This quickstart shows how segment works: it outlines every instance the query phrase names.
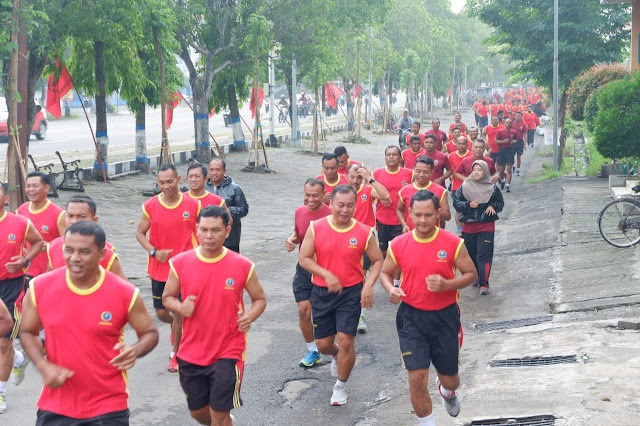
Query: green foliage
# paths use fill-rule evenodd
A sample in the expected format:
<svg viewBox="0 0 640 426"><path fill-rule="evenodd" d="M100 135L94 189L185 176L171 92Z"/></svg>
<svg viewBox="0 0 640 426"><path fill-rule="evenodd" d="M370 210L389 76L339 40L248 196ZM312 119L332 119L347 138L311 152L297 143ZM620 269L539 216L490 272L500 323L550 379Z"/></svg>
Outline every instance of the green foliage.
<svg viewBox="0 0 640 426"><path fill-rule="evenodd" d="M611 160L602 156L599 152L594 142L588 141L585 145L586 152L589 158L589 164L585 172L586 176L596 176L601 170L601 165L605 163L610 163Z"/></svg>
<svg viewBox="0 0 640 426"><path fill-rule="evenodd" d="M584 113L585 105L590 94L594 90L605 85L610 82L622 79L628 75L626 68L618 64L613 65L597 65L592 67L574 79L569 87L568 93L569 95L567 105L571 113L571 117L575 120L580 121L584 119Z"/></svg>
<svg viewBox="0 0 640 426"><path fill-rule="evenodd" d="M598 111L598 107L597 98L602 88L597 88L592 90L587 99L584 106L584 122L586 127L589 132L593 133L594 129L594 122Z"/></svg>
<svg viewBox="0 0 640 426"><path fill-rule="evenodd" d="M601 90L597 97L598 108L593 127L593 133L597 149L605 158L620 159L628 157L637 158L640 154L640 119L640 71L636 71L629 77L622 80L611 82Z"/></svg>

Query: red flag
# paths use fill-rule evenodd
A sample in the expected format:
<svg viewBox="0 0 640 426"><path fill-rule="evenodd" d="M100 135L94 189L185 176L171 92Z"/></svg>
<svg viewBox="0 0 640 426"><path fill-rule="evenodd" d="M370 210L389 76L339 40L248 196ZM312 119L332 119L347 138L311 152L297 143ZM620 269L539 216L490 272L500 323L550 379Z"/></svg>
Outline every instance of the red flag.
<svg viewBox="0 0 640 426"><path fill-rule="evenodd" d="M355 87L354 92L354 97L356 98L358 97L360 93L364 91L361 85L359 85Z"/></svg>
<svg viewBox="0 0 640 426"><path fill-rule="evenodd" d="M449 98L451 97L451 90L448 90L447 93L446 97Z"/></svg>
<svg viewBox="0 0 640 426"><path fill-rule="evenodd" d="M181 92L169 93L169 102L167 106L166 115L166 124L167 130L170 128L173 120L173 111L178 105L182 97Z"/></svg>
<svg viewBox="0 0 640 426"><path fill-rule="evenodd" d="M250 104L249 108L250 108L252 115L251 117L254 118L255 116L255 87L252 87L251 94ZM264 92L262 88L260 88L258 92L259 100L259 106L257 107L261 107L263 102L264 96Z"/></svg>
<svg viewBox="0 0 640 426"><path fill-rule="evenodd" d="M332 108L336 108L336 99L333 93L332 88L332 84L326 81L325 86L325 93L327 100L327 105L331 106Z"/></svg>
<svg viewBox="0 0 640 426"><path fill-rule="evenodd" d="M212 108L209 114L209 118L210 118L215 115L215 108Z"/></svg>
<svg viewBox="0 0 640 426"><path fill-rule="evenodd" d="M60 101L63 96L72 88L72 80L64 64L60 64L59 58L56 62L56 68L60 70L58 78L54 80L55 73L49 76L47 94L47 103L46 110L56 118L60 118L61 114Z"/></svg>

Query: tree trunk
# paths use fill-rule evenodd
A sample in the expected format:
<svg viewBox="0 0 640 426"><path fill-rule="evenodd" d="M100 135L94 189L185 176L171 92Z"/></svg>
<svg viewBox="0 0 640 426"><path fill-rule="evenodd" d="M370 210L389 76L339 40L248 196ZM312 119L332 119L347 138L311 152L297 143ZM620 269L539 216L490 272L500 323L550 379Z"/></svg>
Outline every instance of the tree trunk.
<svg viewBox="0 0 640 426"><path fill-rule="evenodd" d="M211 159L208 112L208 96L204 94L203 77L197 77L198 81L194 88L192 85L193 97L194 119L194 127L196 146L196 157L197 161L203 164L208 164Z"/></svg>
<svg viewBox="0 0 640 426"><path fill-rule="evenodd" d="M345 94L345 100L347 108L347 112L348 130L352 133L354 130L354 108L353 99L351 95L351 90L353 87L353 82L349 78L343 77L343 83Z"/></svg>
<svg viewBox="0 0 640 426"><path fill-rule="evenodd" d="M245 151L247 149L241 122L235 86L233 83L227 86L228 98L231 122L232 123L233 141L233 147L234 151Z"/></svg>
<svg viewBox="0 0 640 426"><path fill-rule="evenodd" d="M142 173L147 174L149 173L149 163L147 155L146 132L146 114L145 110L146 106L144 102L141 102L135 113L135 127L136 129L135 146L136 168Z"/></svg>
<svg viewBox="0 0 640 426"><path fill-rule="evenodd" d="M360 139L361 131L361 110L362 98L363 94L360 85L360 44L358 40L357 47L357 63L356 86L356 90L358 90L357 105L357 135Z"/></svg>
<svg viewBox="0 0 640 426"><path fill-rule="evenodd" d="M96 118L96 133L95 133L98 150L96 153L92 175L92 178L96 180L103 180L103 175L100 164L100 158L102 161L102 165L105 175L109 175L107 167L108 163L108 145L109 141L107 131L106 84L106 77L104 67L104 41L95 41L94 46L95 78L97 85L97 91L95 96Z"/></svg>

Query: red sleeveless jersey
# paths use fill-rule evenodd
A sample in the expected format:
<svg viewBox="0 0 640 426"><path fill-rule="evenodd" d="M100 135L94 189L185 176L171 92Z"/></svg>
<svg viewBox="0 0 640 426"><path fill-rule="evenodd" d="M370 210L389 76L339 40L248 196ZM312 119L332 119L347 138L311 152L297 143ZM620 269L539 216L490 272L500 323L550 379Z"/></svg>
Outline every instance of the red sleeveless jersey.
<svg viewBox="0 0 640 426"><path fill-rule="evenodd" d="M449 161L452 166L452 170L456 171L458 167L465 158L473 157L471 150L467 150L464 155L460 155L457 150L448 155ZM456 179L452 174L452 185L451 189L452 193L456 190L462 185L463 181Z"/></svg>
<svg viewBox="0 0 640 426"><path fill-rule="evenodd" d="M322 267L333 273L344 287L350 287L362 282L364 278L362 273L363 265L363 255L367 248L369 239L373 229L353 219L350 228L342 230L335 227L330 221L331 216L315 221L310 224L315 240L315 261ZM312 282L321 287L327 287L324 279L319 276L313 275Z"/></svg>
<svg viewBox="0 0 640 426"><path fill-rule="evenodd" d="M48 265L51 270L54 270L66 266L64 256L64 236L61 236L52 241L47 248ZM105 248L107 249L105 257L100 263L100 264L105 270L110 271L113 264L118 257L113 247L109 242L105 242Z"/></svg>
<svg viewBox="0 0 640 426"><path fill-rule="evenodd" d="M0 218L0 280L4 280L21 277L25 274L22 269L14 273L9 273L7 269L4 265L12 261L11 258L17 256L24 257L24 245L29 226L33 226L28 218L22 217L9 212L4 212Z"/></svg>
<svg viewBox="0 0 640 426"><path fill-rule="evenodd" d="M190 191L187 191L182 194L187 197L195 200L199 200L201 204L201 210L211 205L225 207L225 202L223 198L215 194L205 191L205 195L197 196L192 195Z"/></svg>
<svg viewBox="0 0 640 426"><path fill-rule="evenodd" d="M497 144L495 142L496 137L499 130L504 128L503 124L495 127L491 125L484 127L484 131L487 137L487 142L490 148L492 153L498 153L500 146Z"/></svg>
<svg viewBox="0 0 640 426"><path fill-rule="evenodd" d="M434 235L427 239L420 239L415 235L415 230L395 238L390 243L388 252L403 273L400 286L406 295L401 300L415 308L427 311L440 310L458 301L458 290L453 290L442 292L430 292L427 286L426 279L429 275L440 275L446 279L453 279L457 273L454 263L464 242L451 232L436 227Z"/></svg>
<svg viewBox="0 0 640 426"><path fill-rule="evenodd" d="M412 231L415 227L410 217L410 213L409 212L411 203L411 199L419 190L428 190L438 197L439 202L442 203L448 191L442 186L430 181L428 185L424 187L418 187L416 182L401 189L399 193L400 202L402 202L405 206L405 220Z"/></svg>
<svg viewBox="0 0 640 426"><path fill-rule="evenodd" d="M200 210L200 202L181 194L179 202L173 206L169 206L162 201L161 194L146 201L142 207L143 213L150 219L149 242L158 250L173 249L168 258L170 258L198 246L196 235L196 220ZM150 278L162 282L166 282L169 274L169 262L160 263L153 257L149 256L148 265L148 271Z"/></svg>
<svg viewBox="0 0 640 426"><path fill-rule="evenodd" d="M17 214L29 218L46 243L48 243L59 237L58 225L63 219L65 214L64 210L49 200L48 199L46 205L38 210L32 209L32 203L28 202L21 205L17 210ZM34 258L26 272L29 275L35 277L47 271L47 258L42 253ZM29 248L28 242L25 248Z"/></svg>
<svg viewBox="0 0 640 426"><path fill-rule="evenodd" d="M402 152L402 157L404 161L404 167L408 169L413 170L415 165L416 158L426 155L426 150L423 148L420 149L418 153L413 152L410 147Z"/></svg>
<svg viewBox="0 0 640 426"><path fill-rule="evenodd" d="M338 174L338 178L335 182L331 183L329 183L326 179L325 175L320 175L315 178L322 180L323 181L325 186L324 191L325 194L329 193L330 194L332 193L333 189L339 185L348 184L348 182L344 174ZM327 202L329 203L324 203L328 205L331 203Z"/></svg>
<svg viewBox="0 0 640 426"><path fill-rule="evenodd" d="M42 324L47 334L45 345L48 361L76 372L60 388L54 389L44 386L37 404L39 409L74 418L85 419L128 408L127 373L109 363L118 353L113 347L123 340L124 328L128 321L129 313L139 293L136 287L100 267L100 279L91 289L78 289L71 280L66 266L37 277L31 281L30 297L38 312Z"/></svg>
<svg viewBox="0 0 640 426"><path fill-rule="evenodd" d="M373 187L370 185L362 185L357 192L356 211L355 209L354 219L370 227L375 226L375 212L374 214L373 204L375 200L372 194Z"/></svg>
<svg viewBox="0 0 640 426"><path fill-rule="evenodd" d="M396 211L399 198L398 193L401 188L411 183L413 176L413 171L406 168L400 168L394 172L390 172L386 167L377 169L373 173L373 177L383 186L387 189L390 194L391 204L387 207L378 202L376 208L376 219L381 223L387 225L399 225L400 223L396 215Z"/></svg>
<svg viewBox="0 0 640 426"><path fill-rule="evenodd" d="M346 175L346 171L349 166L353 164L359 165L362 166L362 163L357 161L352 160L350 159L347 164L345 168L339 168L338 170L338 174L345 175Z"/></svg>
<svg viewBox="0 0 640 426"><path fill-rule="evenodd" d="M247 341L247 334L239 330L237 322L240 311L244 312L243 291L254 270L254 264L245 257L225 248L220 256L212 259L204 257L198 248L178 255L170 260L171 270L180 280L180 290L183 300L190 295L197 296L193 317L183 317L183 332L178 353L179 359L201 366L208 366L222 358L229 358L244 361Z"/></svg>

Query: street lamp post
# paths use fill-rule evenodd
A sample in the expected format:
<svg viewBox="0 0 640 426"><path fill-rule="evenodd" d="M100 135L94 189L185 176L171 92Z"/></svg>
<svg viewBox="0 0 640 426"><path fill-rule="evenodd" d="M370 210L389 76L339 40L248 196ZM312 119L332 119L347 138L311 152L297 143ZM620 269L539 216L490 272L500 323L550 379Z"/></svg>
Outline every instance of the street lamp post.
<svg viewBox="0 0 640 426"><path fill-rule="evenodd" d="M558 172L558 0L554 0L554 50L553 73L553 107L554 111L553 116L553 171Z"/></svg>

